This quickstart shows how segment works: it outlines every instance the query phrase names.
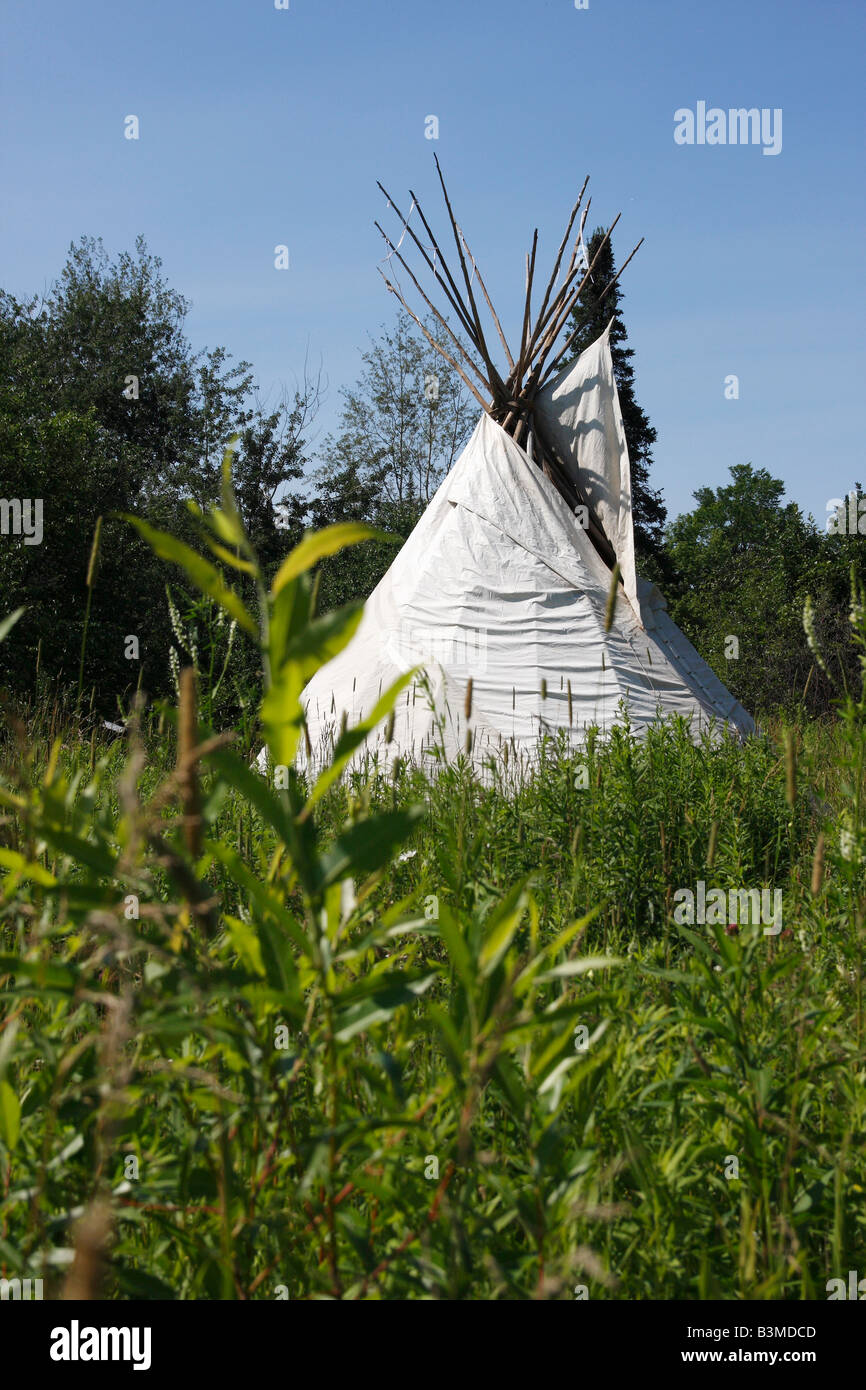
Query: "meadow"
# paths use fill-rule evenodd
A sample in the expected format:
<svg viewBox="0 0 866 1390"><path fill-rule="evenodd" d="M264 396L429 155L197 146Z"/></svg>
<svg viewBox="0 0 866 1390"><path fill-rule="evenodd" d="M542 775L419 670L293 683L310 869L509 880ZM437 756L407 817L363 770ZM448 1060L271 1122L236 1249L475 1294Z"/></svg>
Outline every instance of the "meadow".
<svg viewBox="0 0 866 1390"><path fill-rule="evenodd" d="M370 533L347 523L301 541L266 588L225 478L222 507L208 519L213 554L255 582L255 616L208 561L140 523L147 540L260 643L265 677L259 721L238 732L210 726L205 675L182 677L179 709L135 707L124 735L109 742L100 722L42 701L6 706L0 766L0 1275L44 1280L45 1296L169 1299L826 1299L829 1281L864 1267L866 1070L863 985L866 824L866 692L845 694L835 719L766 724L754 739L693 742L675 721L637 743L624 726L579 748L544 739L533 771L518 784L497 764L480 780L466 762L400 766L387 777L353 763L365 730L345 729L316 779L292 770L304 723L300 694L310 675L352 637L359 606L317 617L312 573L322 558ZM675 894L702 882L727 889L782 889L781 921L684 924L674 918ZM261 738L286 775L279 786L249 766ZM852 627L866 653L862 595L853 595ZM397 682L367 723L385 721L403 683Z"/></svg>

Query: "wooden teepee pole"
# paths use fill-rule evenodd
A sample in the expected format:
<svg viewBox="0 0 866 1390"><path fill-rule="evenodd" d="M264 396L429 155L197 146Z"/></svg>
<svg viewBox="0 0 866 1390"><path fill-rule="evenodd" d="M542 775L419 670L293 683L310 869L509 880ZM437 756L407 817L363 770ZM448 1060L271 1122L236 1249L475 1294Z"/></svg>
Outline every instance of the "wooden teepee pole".
<svg viewBox="0 0 866 1390"><path fill-rule="evenodd" d="M487 306L495 325L511 371L513 371L515 364L499 320L489 295L479 267L472 253L462 229L459 231L466 251L472 263Z"/></svg>
<svg viewBox="0 0 866 1390"><path fill-rule="evenodd" d="M464 287L460 289L414 192L409 191L422 226L432 246L432 252L425 246L382 184L377 185L403 224L403 235L408 234L454 310L471 348L478 352L484 371L423 289L399 247L376 222L392 256L404 270L466 368L491 395L486 401L463 367L421 321L399 290L379 268L388 290L392 292L434 349L449 363L481 406L524 448L528 461L539 467L570 508L586 507L588 537L607 567L612 569L616 562L613 546L585 498L574 460L564 459L546 437L543 423L534 410L536 396L542 384L546 384L575 339L576 330L557 351L556 342L590 279L620 217L611 222L583 275L579 255L591 200L582 205L589 178L584 183L570 214L534 324L531 307L539 236L536 228L527 262L521 337L516 361L511 352L485 283L454 213L438 157L433 157L448 214ZM509 373L505 381L493 363L473 290L475 277L508 361ZM579 213L580 221L562 283L556 288L564 256ZM601 300L609 293L642 243L637 246L602 292ZM549 368L544 367L553 353Z"/></svg>
<svg viewBox="0 0 866 1390"><path fill-rule="evenodd" d="M554 263L553 270L544 295L536 322L536 326L543 322L549 299L554 287L568 240L585 192L589 179L587 175L570 215L569 220ZM581 233L583 226L583 220L581 226Z"/></svg>
<svg viewBox="0 0 866 1390"><path fill-rule="evenodd" d="M420 204L410 189L410 194L427 233L430 237L440 264L447 278L448 285L442 278L428 252L391 196L379 181L378 186L413 241L460 319L465 330L475 345L475 328L468 311L463 302L443 255L424 215Z"/></svg>
<svg viewBox="0 0 866 1390"><path fill-rule="evenodd" d="M584 229L592 199L589 199L582 215L580 225L566 272L565 280L554 298L549 310L545 313L544 309L540 312L533 332L528 358L530 363L535 355L538 344L544 335L549 323L556 318L568 293L573 271L577 261L578 250L583 238Z"/></svg>
<svg viewBox="0 0 866 1390"><path fill-rule="evenodd" d="M535 364L533 368L528 386L534 386L540 382L545 361L566 321L570 313L578 301L582 290L590 279L594 268L621 214L618 214L600 243L595 254L578 287L568 295L561 305L537 352Z"/></svg>
<svg viewBox="0 0 866 1390"><path fill-rule="evenodd" d="M428 297L408 264L377 221L374 223L391 251L406 271L422 298L451 339L465 361L491 395L493 394L491 385L483 375L478 366L450 327L447 321Z"/></svg>
<svg viewBox="0 0 866 1390"><path fill-rule="evenodd" d="M505 384L502 380L493 363L488 350L470 279L461 245L460 234L439 162L437 157L434 153L434 161L442 189L449 217L470 307L476 327L476 343L481 353L492 384L504 395L506 394Z"/></svg>
<svg viewBox="0 0 866 1390"><path fill-rule="evenodd" d="M511 371L506 383L508 400L512 402L521 390L521 379L533 357L540 332L547 318L554 313L563 293L567 291L567 286L560 287L548 313L547 306L557 278L566 246L589 180L587 174L569 218L565 233L560 244L539 312L520 371L508 356ZM590 198L583 213L578 234L567 271L567 276L571 271L575 262L586 219L591 203ZM504 427L508 428L516 413L512 407L505 416Z"/></svg>
<svg viewBox="0 0 866 1390"><path fill-rule="evenodd" d="M531 254L526 257L526 287L523 323L520 352L514 373L515 387L519 389L526 363L530 337L531 296L537 250L538 232L537 227L534 232Z"/></svg>
<svg viewBox="0 0 866 1390"><path fill-rule="evenodd" d="M622 215L618 213L598 247L595 255L576 289L570 290L560 301L555 313L549 319L550 325L546 331L537 356L536 368L540 368L555 342L570 313L576 304L583 289L589 280L601 253ZM580 268L575 266L563 288L567 288L577 276Z"/></svg>
<svg viewBox="0 0 866 1390"><path fill-rule="evenodd" d="M550 364L545 375L542 385L546 384L556 373L560 364L564 360L580 331L579 325L569 336ZM632 258L643 243L644 237L639 242L630 254L618 272L603 290L597 302L600 306L610 291L618 282L620 277Z"/></svg>
<svg viewBox="0 0 866 1390"><path fill-rule="evenodd" d="M482 407L488 414L491 410L491 404L484 399L456 361L429 332L425 326L410 307L403 296L380 270L388 291L395 295L406 311L419 327L430 343L456 371Z"/></svg>

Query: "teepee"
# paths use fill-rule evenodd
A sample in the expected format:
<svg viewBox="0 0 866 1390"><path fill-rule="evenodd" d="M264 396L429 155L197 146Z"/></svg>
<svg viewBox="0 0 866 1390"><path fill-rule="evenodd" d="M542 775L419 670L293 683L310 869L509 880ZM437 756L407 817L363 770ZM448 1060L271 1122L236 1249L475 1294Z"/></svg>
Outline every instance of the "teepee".
<svg viewBox="0 0 866 1390"><path fill-rule="evenodd" d="M458 225L437 160L463 288L452 274L415 195L406 218L382 188L402 225L396 244L383 230L389 259L404 269L441 328L436 340L386 275L386 284L480 402L482 413L467 445L366 605L362 622L346 650L319 671L304 691L309 757L314 765L324 760L343 723L359 723L399 675L418 667L418 675L400 696L394 720L370 733L365 751L386 768L396 758L420 760L435 749L449 758L467 754L480 769L492 757L514 767L533 763L542 733L562 730L577 744L591 725L606 733L626 716L636 735L660 718L682 715L696 739L708 728L746 735L755 725L670 619L659 590L636 576L629 461L607 330L570 365L563 368L574 338L556 344L600 253L587 263L583 240L587 203L559 287L557 282L587 184L575 204L538 312L531 312L538 232L527 260L525 303L519 349L512 354L474 258ZM399 248L409 236L446 298L474 352L465 347L423 290ZM502 374L495 367L478 310L478 298L485 302L509 366ZM411 223L416 211L424 239Z"/></svg>

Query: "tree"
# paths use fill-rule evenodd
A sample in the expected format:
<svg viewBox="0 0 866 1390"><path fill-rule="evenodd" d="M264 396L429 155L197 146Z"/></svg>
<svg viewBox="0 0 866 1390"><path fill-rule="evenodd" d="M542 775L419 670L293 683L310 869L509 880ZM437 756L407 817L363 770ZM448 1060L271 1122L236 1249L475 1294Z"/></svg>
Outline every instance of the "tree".
<svg viewBox="0 0 866 1390"><path fill-rule="evenodd" d="M111 260L100 240L85 237L72 246L58 281L44 298L21 302L0 290L0 498L42 499L45 533L41 545L26 545L22 537L0 536L0 587L3 613L24 604L29 610L3 646L3 683L24 690L32 684L38 651L42 671L67 687L76 683L87 594L88 561L97 518L103 516L98 574L93 588L85 676L86 688L96 687L96 707L108 714L141 680L152 695L171 691L168 657L172 637L161 569L149 549L116 513L133 512L195 544L196 530L186 503L204 508L218 497L220 461L231 434L240 431L237 466L247 518L274 562L281 548L276 526L278 489L303 470L301 434L314 401L299 395L268 413L256 402L248 363L233 363L224 347L194 354L184 334L189 302L166 283L159 260L139 237L134 250ZM137 638L140 659L128 659L129 635Z"/></svg>
<svg viewBox="0 0 866 1390"><path fill-rule="evenodd" d="M400 309L394 328L384 330L362 355L362 369L355 386L342 390L343 404L338 432L325 440L319 457L325 461L314 475L315 492L309 502L308 521L315 529L338 521L363 520L400 537L408 536L458 455L472 427L476 413L472 400L458 374L450 369L406 313ZM320 607L329 608L370 593L394 559L394 546L368 542L361 550L341 553L321 566Z"/></svg>
<svg viewBox="0 0 866 1390"><path fill-rule="evenodd" d="M234 486L240 512L263 567L270 574L303 534L306 505L302 496L290 487L306 477L307 449L305 436L318 408L321 392L321 375L314 380L305 374L303 383L291 397L284 390L274 409L268 409L256 394L254 406L241 430L233 471Z"/></svg>
<svg viewBox="0 0 866 1390"><path fill-rule="evenodd" d="M804 698L809 713L825 713L831 706L834 688L814 662L802 627L805 597L814 599L816 634L833 675L840 682L856 680L856 660L848 617L850 563L863 564L855 550L857 537L827 536L792 502L784 503L784 483L765 470L746 464L730 468L732 482L717 489L701 488L695 492L696 507L670 524L667 534L668 555L678 577L668 592L671 615L737 697L753 712L797 707Z"/></svg>
<svg viewBox="0 0 866 1390"><path fill-rule="evenodd" d="M609 240L603 247L592 276L570 318L565 331L566 336L577 330L572 361L602 333L613 318L610 334L611 354L631 466L632 497L636 555L640 568L655 577L663 565L662 552L664 526L667 514L661 492L650 488L649 477L652 461L652 449L658 434L635 398L634 384L633 349L626 347L627 335L620 311L623 295L618 284L601 300L601 294L616 274L612 245ZM606 233L600 227L592 235L586 250L591 264Z"/></svg>

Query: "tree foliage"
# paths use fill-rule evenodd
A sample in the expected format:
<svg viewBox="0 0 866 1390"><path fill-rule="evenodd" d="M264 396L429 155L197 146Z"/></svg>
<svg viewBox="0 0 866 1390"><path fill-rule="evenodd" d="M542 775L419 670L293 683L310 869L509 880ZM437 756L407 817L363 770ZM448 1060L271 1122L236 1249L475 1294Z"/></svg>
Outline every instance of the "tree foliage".
<svg viewBox="0 0 866 1390"><path fill-rule="evenodd" d="M240 432L237 467L240 503L265 559L275 564L287 545L279 531L276 499L280 489L303 473L303 435L316 394L308 387L269 411L257 399L248 363L234 361L222 346L194 354L183 330L190 303L166 283L159 260L139 237L134 253L123 252L112 261L99 239L83 238L71 248L60 277L43 299L20 300L0 291L0 497L43 500L44 538L37 546L9 534L0 542L0 578L5 610L25 604L31 615L11 636L4 654L3 683L28 689L38 657L42 672L66 686L77 676L92 538L98 517L103 516L98 573L93 587L85 682L95 689L97 707L108 713L143 679L151 694L170 689L168 660L171 632L162 576L148 549L114 515L132 510L191 539L188 501L205 508L219 493L219 463L230 434ZM126 658L128 634L138 637L140 663Z"/></svg>
<svg viewBox="0 0 866 1390"><path fill-rule="evenodd" d="M718 488L700 488L695 492L696 508L678 517L667 530L667 552L677 580L667 589L671 615L742 703L753 712L795 707L803 700L811 714L828 711L833 695L832 681L813 661L802 625L805 598L813 597L816 628L830 668L842 684L857 682L857 665L848 619L851 562L862 577L865 568L857 536L826 534L792 502L784 502L784 483L764 469L745 464L730 468L731 482Z"/></svg>

